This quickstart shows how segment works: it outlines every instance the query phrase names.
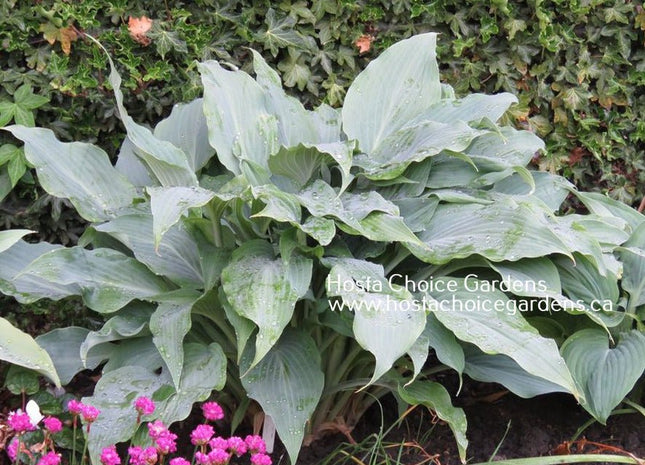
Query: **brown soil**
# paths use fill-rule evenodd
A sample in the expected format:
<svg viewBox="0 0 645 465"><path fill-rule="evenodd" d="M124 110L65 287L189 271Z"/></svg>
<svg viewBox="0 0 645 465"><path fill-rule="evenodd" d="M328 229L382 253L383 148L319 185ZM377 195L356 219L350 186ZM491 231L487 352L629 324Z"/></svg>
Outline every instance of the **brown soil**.
<svg viewBox="0 0 645 465"><path fill-rule="evenodd" d="M590 419L590 415L576 403L572 396L563 394L544 395L531 399L522 399L504 391L502 387L471 382L467 382L454 404L464 407L468 422L468 463L487 462L499 445L495 460L553 455L559 452L618 454L619 448L640 458L645 457L645 418L637 412L611 416L606 426L596 423L587 428L578 438L618 449L614 450L590 443L570 442L578 429ZM403 447L402 464L434 463L444 465L456 465L460 463L455 442L451 431L447 425L436 421L427 410L418 408L406 417L399 428L393 430L384 438L384 442L391 445L391 455L397 457L402 443L407 443L408 447ZM317 442L302 451L297 465L317 465L347 439L339 434ZM354 438L359 442L379 430L381 411L375 407L366 414L362 423L355 431ZM351 461L344 455L337 454L330 464L369 463L369 453L357 453ZM392 399L384 399L383 406L387 421L396 421L396 406ZM286 458L274 453L274 463L287 464Z"/></svg>

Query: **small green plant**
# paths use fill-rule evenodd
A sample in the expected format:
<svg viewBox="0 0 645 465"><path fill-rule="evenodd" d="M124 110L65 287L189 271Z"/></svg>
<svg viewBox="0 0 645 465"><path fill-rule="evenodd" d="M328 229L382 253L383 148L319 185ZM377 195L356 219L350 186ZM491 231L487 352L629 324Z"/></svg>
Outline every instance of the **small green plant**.
<svg viewBox="0 0 645 465"><path fill-rule="evenodd" d="M498 121L517 99L512 94L455 96L451 87L440 82L435 50L436 35L429 33L398 42L376 59L354 80L339 111L324 104L312 111L284 92L279 78L258 53L252 51L255 77L210 60L199 64L205 97L178 107L152 130L136 123L124 109L120 76L113 67L109 78L127 134L114 167L103 149L87 143L61 143L48 129L11 126L5 129L25 143L25 155L48 194L68 199L90 225L75 248L21 241L22 232L10 233L8 248L0 254L0 290L24 302L80 295L88 307L109 317L102 329L63 328L39 337L38 343L51 353L55 369L43 372L64 383L80 370L106 363L90 402L103 411L87 441L94 462L104 446L132 438L138 426L129 416L129 406L136 396L150 396L157 404L156 417L168 424L187 417L194 402L205 400L213 390L225 389L237 422L254 398L274 426L294 463L303 440L312 440L330 429L349 430L374 399L391 391L402 406L424 404L453 428L462 461L466 459L466 420L463 410L453 407L448 391L431 376L438 371L451 369L479 380L500 382L524 397L555 391L570 392L603 423L614 407L623 400L645 370L644 299L645 216L604 196L578 192L562 177L525 168L545 144L531 132L500 126ZM556 215L563 201L571 192L591 210L589 215ZM425 367L431 348L443 365Z"/></svg>

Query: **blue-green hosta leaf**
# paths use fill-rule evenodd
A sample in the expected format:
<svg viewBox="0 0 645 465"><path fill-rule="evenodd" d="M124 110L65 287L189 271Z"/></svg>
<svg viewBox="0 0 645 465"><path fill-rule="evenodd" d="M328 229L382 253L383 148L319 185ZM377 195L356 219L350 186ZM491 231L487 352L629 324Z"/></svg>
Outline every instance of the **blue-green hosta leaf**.
<svg viewBox="0 0 645 465"><path fill-rule="evenodd" d="M484 173L501 170L518 166L523 167L528 164L536 152L544 148L544 142L531 132L518 130L508 127L503 127L497 132L488 132L476 138L464 153L471 158L480 171Z"/></svg>
<svg viewBox="0 0 645 465"><path fill-rule="evenodd" d="M414 251L421 259L434 263L443 264L455 259L477 254L481 255L493 261L513 261L523 258L530 258L544 256L555 253L571 256L573 251L579 251L594 261L601 271L605 271L604 260L600 246L594 238L583 232L569 226L540 206L528 201L516 201L510 198L499 197L494 204L487 205L467 204L440 204L436 210L425 230L419 233L419 237L429 248L430 252Z"/></svg>
<svg viewBox="0 0 645 465"><path fill-rule="evenodd" d="M23 237L28 234L32 233L35 231L20 229L14 229L16 230L0 231L0 253L1 253L10 248L19 241Z"/></svg>
<svg viewBox="0 0 645 465"><path fill-rule="evenodd" d="M88 438L88 449L93 463L100 463L99 456L102 449L109 445L125 441L131 438L138 427L132 406L135 399L140 396L147 396L156 401L156 409L151 419L159 418L167 424L184 419L190 414L194 403L207 399L213 389L223 389L226 377L226 359L220 347L216 343L209 346L194 343L185 345L185 361L179 391L172 390L172 380L165 369L161 374L156 374L153 367L127 365L115 370L104 373L96 386L92 397L83 398L83 402L93 405L102 412L92 426L91 433ZM130 357L135 359L138 354L130 352ZM169 390L171 395L162 395Z"/></svg>
<svg viewBox="0 0 645 465"><path fill-rule="evenodd" d="M161 278L153 274L141 263L118 252L108 249L87 250L79 247L57 249L43 255L32 262L21 272L21 276L33 276L57 286L65 286L68 290L68 295L81 295L87 306L99 312L108 313L118 310L134 299L144 299L170 290L169 285Z"/></svg>
<svg viewBox="0 0 645 465"><path fill-rule="evenodd" d="M134 153L142 159L154 175L163 186L197 186L197 180L194 172L189 165L187 155L180 149L168 141L156 138L149 129L136 123L129 115L123 104L123 95L120 87L122 80L107 50L98 42L98 41L88 36L106 53L110 67L110 72L108 79L113 89L119 114L127 132L128 138L136 148Z"/></svg>
<svg viewBox="0 0 645 465"><path fill-rule="evenodd" d="M255 358L250 366L255 366L267 353L277 341L291 318L297 301L304 296L306 289L296 289L295 283L290 281L288 274L301 275L307 282L311 279L312 261L298 256L292 256L288 264L275 257L271 244L259 240L247 242L233 252L231 261L222 272L222 284L229 303L239 315L252 321L257 325L259 330L256 340Z"/></svg>
<svg viewBox="0 0 645 465"><path fill-rule="evenodd" d="M30 303L42 298L48 298L52 300L58 300L69 295L72 291L69 286L53 284L39 277L21 274L22 270L33 261L52 250L61 249L62 246L42 242L33 244L23 241L19 241L0 254L0 289L4 294L14 296L20 303Z"/></svg>
<svg viewBox="0 0 645 465"><path fill-rule="evenodd" d="M191 299L186 302L164 302L160 303L157 309L150 318L149 327L153 337L153 342L158 349L160 354L167 366L176 389L179 390L184 361L183 341L191 326L191 310L195 301Z"/></svg>
<svg viewBox="0 0 645 465"><path fill-rule="evenodd" d="M136 153L138 150L128 137L126 136L120 148L115 167L116 170L124 176L135 186L140 187L158 185L157 180L153 181L147 167L140 157Z"/></svg>
<svg viewBox="0 0 645 465"><path fill-rule="evenodd" d="M220 162L234 174L241 174L240 159L246 159L266 168L268 157L278 149L278 126L276 117L271 115L267 109L265 94L261 86L246 73L239 71L230 71L223 69L216 61L208 61L198 65L204 87L204 113L207 121L210 145L215 148Z"/></svg>
<svg viewBox="0 0 645 465"><path fill-rule="evenodd" d="M486 354L504 354L512 358L527 372L563 387L577 397L581 396L559 352L555 341L545 338L523 318L516 304L501 291L483 287L486 282L471 278L442 278L433 280L437 284L441 283L441 287L437 287L429 294L437 301L433 309L436 317L443 325L453 332L458 339L474 344Z"/></svg>
<svg viewBox="0 0 645 465"><path fill-rule="evenodd" d="M302 231L309 235L316 240L323 246L329 245L335 237L336 231L335 222L330 219L310 216L299 227Z"/></svg>
<svg viewBox="0 0 645 465"><path fill-rule="evenodd" d="M153 219L153 227L155 248L158 248L164 234L191 208L202 207L215 197L215 193L211 191L197 186L191 187L151 187L146 189L150 197L151 208Z"/></svg>
<svg viewBox="0 0 645 465"><path fill-rule="evenodd" d="M425 381L415 381L414 383L404 386L399 386L398 392L402 399L409 404L415 405L420 404L435 412L440 419L446 422L451 429L456 440L460 459L462 463L466 463L466 450L468 446L468 441L466 436L467 424L467 420L463 409L453 406L449 394L441 384L435 382Z"/></svg>
<svg viewBox="0 0 645 465"><path fill-rule="evenodd" d="M341 119L339 113L334 109L324 104L315 111L307 111L299 100L286 94L279 76L277 72L268 66L263 57L256 50L251 50L254 58L253 64L257 82L265 92L266 105L270 112L278 118L278 136L281 145L285 147L294 147L302 143L310 145L316 144L337 143L340 139L340 131Z"/></svg>
<svg viewBox="0 0 645 465"><path fill-rule="evenodd" d="M420 232L426 228L427 220L432 217L439 203L438 198L424 198L409 198L393 199L392 201L398 208L405 224L412 232Z"/></svg>
<svg viewBox="0 0 645 465"><path fill-rule="evenodd" d="M69 199L81 216L92 223L108 220L130 209L137 194L133 185L112 166L106 153L101 149L90 144L77 142L65 143L58 141L51 130L40 128L29 128L18 126L5 128L19 139L25 142L25 157L36 169L40 183L47 192L54 196Z"/></svg>
<svg viewBox="0 0 645 465"><path fill-rule="evenodd" d="M484 382L495 382L503 385L517 395L524 398L530 398L539 395L554 392L569 392L566 388L537 376L531 374L526 371L511 358L505 355L499 354L490 355L474 350L470 350L466 356L464 372L470 377L476 380Z"/></svg>
<svg viewBox="0 0 645 465"><path fill-rule="evenodd" d="M601 329L585 329L577 332L567 339L561 348L562 354L576 381L584 392L586 400L582 404L597 420L604 424L614 408L622 401L645 371L645 335L637 330L622 333L616 347L610 348L608 337Z"/></svg>
<svg viewBox="0 0 645 465"><path fill-rule="evenodd" d="M316 171L320 169L322 164L329 164L326 160L332 159L341 170L342 178L341 193L345 190L353 178L350 172L352 164L352 156L355 146L355 141L344 141L340 142L312 144L301 143L295 146L283 147L269 159L269 167L273 174L285 176L294 182L297 189L302 189L308 182Z"/></svg>
<svg viewBox="0 0 645 465"><path fill-rule="evenodd" d="M500 119L501 117L512 104L518 102L517 97L509 93L501 93L496 95L472 94L456 100L452 99L443 99L430 107L413 121L413 124L424 121L434 121L447 124L459 122L476 122L485 118L494 122Z"/></svg>
<svg viewBox="0 0 645 465"><path fill-rule="evenodd" d="M324 375L320 367L320 355L311 337L302 331L290 329L285 332L279 340L259 363L251 368L255 357L250 349L243 357L240 365L241 371L247 371L242 378L242 383L249 397L257 400L265 413L273 419L279 436L286 448L292 463L296 462L305 432L305 425L316 407L323 391Z"/></svg>
<svg viewBox="0 0 645 465"><path fill-rule="evenodd" d="M28 334L15 327L6 319L0 317L0 333L2 336L0 339L0 360L8 362L12 364L19 365L35 371L49 378L57 387L61 387L61 382L49 354Z"/></svg>
<svg viewBox="0 0 645 465"><path fill-rule="evenodd" d="M624 230L624 221L618 218L602 217L597 217L594 215L587 215L569 214L558 218L559 223L565 225L571 229L584 232L589 236L596 240L601 246L603 251L610 253L619 245L622 244L630 238L629 233Z"/></svg>
<svg viewBox="0 0 645 465"><path fill-rule="evenodd" d="M425 310L419 301L407 290L388 281L385 277L383 267L367 261L352 259L335 258L325 261L331 268L326 281L327 295L331 297L341 297L346 310L354 312L353 330L355 338L360 345L374 355L376 360L375 371L369 384L375 382L389 370L397 359L408 352L422 333L426 323Z"/></svg>
<svg viewBox="0 0 645 465"><path fill-rule="evenodd" d="M558 210L573 186L563 177L546 172L530 171L535 185L535 189L532 195L540 199L554 212ZM493 189L498 192L513 195L521 196L528 195L530 191L530 187L518 173L495 183Z"/></svg>
<svg viewBox="0 0 645 465"><path fill-rule="evenodd" d="M585 257L575 254L575 263L559 256L553 259L559 273L563 291L571 300L584 307L588 316L597 323L603 326L615 326L622 321L624 314L617 311L618 300L620 296L617 277L612 273L608 271L605 276L601 275L596 267Z"/></svg>
<svg viewBox="0 0 645 465"><path fill-rule="evenodd" d="M143 302L133 302L122 309L116 314L104 323L100 330L94 331L90 331L86 336L80 347L79 354L83 365L89 368L95 359L102 361L109 355L114 342L137 338L144 338L150 335L149 326L149 320L155 309L154 305Z"/></svg>
<svg viewBox="0 0 645 465"><path fill-rule="evenodd" d="M645 304L645 224L641 224L634 232L630 238L622 247L618 249L618 255L623 265L623 271L621 285L623 289L629 293L630 297L629 306L635 308Z"/></svg>
<svg viewBox="0 0 645 465"><path fill-rule="evenodd" d="M180 285L196 288L204 286L204 278L200 263L200 251L196 241L182 224L178 224L168 230L156 248L154 244L153 227L153 217L148 214L138 214L136 215L123 215L109 222L96 226L96 230L110 235L120 241L130 249L138 261L144 264L155 273L163 276Z"/></svg>
<svg viewBox="0 0 645 465"><path fill-rule="evenodd" d="M209 145L208 130L203 110L203 99L197 99L187 104L178 104L174 106L169 116L158 123L154 130L154 136L161 140L167 141L182 150L187 157L188 164L193 171L197 171L204 167L216 151Z"/></svg>
<svg viewBox="0 0 645 465"><path fill-rule="evenodd" d="M49 355L59 376L62 385L67 385L77 373L88 368L94 368L101 362L98 359L95 366L86 366L80 356L80 347L89 332L86 328L71 326L69 327L56 329L35 338L36 343L44 349ZM95 362L92 359L90 363Z"/></svg>
<svg viewBox="0 0 645 465"><path fill-rule="evenodd" d="M392 179L396 177L412 163L422 161L427 158L436 155L445 150L460 152L467 148L470 144L481 132L462 122L445 124L434 121L424 121L412 126L406 126L388 135L368 155L369 163L364 159L365 155L356 158L363 161L362 165L368 170L364 174L367 178L375 180Z"/></svg>
<svg viewBox="0 0 645 465"><path fill-rule="evenodd" d="M441 99L441 88L435 50L436 46L436 33L426 33L404 40L390 47L368 65L365 70L358 75L347 91L342 111L343 129L349 139L357 139L361 152L370 153L389 135L400 129Z"/></svg>
<svg viewBox="0 0 645 465"><path fill-rule="evenodd" d="M301 207L296 196L281 191L275 186L271 184L267 184L262 186L254 186L251 190L253 197L262 201L266 205L264 209L252 216L255 217L268 217L280 222L287 222L295 225L300 223L301 217Z"/></svg>
<svg viewBox="0 0 645 465"><path fill-rule="evenodd" d="M462 379L461 375L464 370L465 363L463 349L453 334L440 323L432 313L428 313L425 327L422 333L412 346L407 352L413 362L414 372L412 378L408 383L409 384L413 382L421 371L427 359L430 347L434 349L439 360L444 364L452 368L458 372L461 386Z"/></svg>
<svg viewBox="0 0 645 465"><path fill-rule="evenodd" d="M634 209L623 203L612 199L605 195L599 193L581 192L576 190L572 190L578 199L588 208L590 212L601 217L619 218L625 221L631 229L629 232L633 232L641 225L645 222L645 216Z"/></svg>

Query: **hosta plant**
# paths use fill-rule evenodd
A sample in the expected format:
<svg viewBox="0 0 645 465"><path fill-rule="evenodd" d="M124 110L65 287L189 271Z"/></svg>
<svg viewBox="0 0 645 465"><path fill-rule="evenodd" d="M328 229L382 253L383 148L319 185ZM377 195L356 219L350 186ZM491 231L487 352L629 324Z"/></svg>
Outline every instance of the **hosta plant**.
<svg viewBox="0 0 645 465"><path fill-rule="evenodd" d="M254 52L254 77L211 60L200 64L204 98L178 107L152 130L135 123L123 108L119 74L112 68L110 79L127 136L114 167L102 149L86 143L60 143L48 129L13 126L6 129L25 143L25 153L45 191L68 199L91 225L76 248L18 240L0 255L0 287L22 302L80 294L87 306L109 318L99 332L73 327L53 331L36 340L50 354L63 384L80 370L105 364L90 403L102 409L88 442L95 463L102 447L134 436L138 427L128 412L133 398L144 395L156 400L155 418L170 423L187 417L193 404L222 389L237 422L252 398L258 403L295 463L301 443L331 429L348 432L373 398L391 391L401 404L424 404L453 428L462 460L466 459L466 420L462 410L452 406L447 390L431 378L435 371L448 368L477 379L500 382L523 397L554 391L570 392L601 422L626 395L645 369L645 337L642 333L645 277L644 217L601 196L578 193L565 179L525 168L543 143L532 133L498 125L497 121L516 100L511 94L455 96L451 88L440 83L435 53L436 34L423 34L395 44L367 67L351 86L340 111L324 105L312 111L285 94L277 74ZM572 192L592 211L587 215L557 215L561 202ZM442 366L426 365L431 348Z"/></svg>

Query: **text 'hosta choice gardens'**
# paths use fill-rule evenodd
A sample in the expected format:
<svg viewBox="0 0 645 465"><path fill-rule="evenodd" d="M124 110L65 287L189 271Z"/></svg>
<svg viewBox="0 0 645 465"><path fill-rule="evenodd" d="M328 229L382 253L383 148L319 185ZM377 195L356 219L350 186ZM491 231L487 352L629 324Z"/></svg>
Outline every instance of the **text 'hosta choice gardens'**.
<svg viewBox="0 0 645 465"><path fill-rule="evenodd" d="M152 130L135 123L123 108L119 76L113 67L110 79L127 136L113 167L103 149L86 143L60 143L50 130L17 126L5 128L25 143L25 153L45 191L69 200L90 225L77 247L24 242L25 231L0 232L0 289L22 302L80 295L87 306L107 317L98 332L76 327L55 330L30 342L30 357L3 346L0 357L34 369L65 385L78 371L104 364L93 396L85 400L102 410L88 438L94 463L103 447L130 439L138 427L130 412L133 399L146 395L157 403L153 417L168 424L188 417L194 402L206 400L215 389L227 392L225 408L241 415L253 399L273 421L293 463L301 446L335 425L350 429L375 398L392 392L400 404L422 404L432 409L454 432L462 460L466 458L466 419L462 410L452 406L448 391L425 372L430 349L445 368L484 381L496 381L523 397L557 391L570 393L601 422L632 388L645 369L645 216L597 194L580 193L562 177L526 168L543 143L533 133L499 125L500 118L516 100L512 94L455 96L450 86L441 84L435 54L436 34L422 34L393 45L363 71L348 90L342 109L322 106L312 111L285 94L278 75L253 51L254 76L208 61L200 64L204 98L178 107ZM576 195L591 213L557 215L561 204L568 194Z"/></svg>

